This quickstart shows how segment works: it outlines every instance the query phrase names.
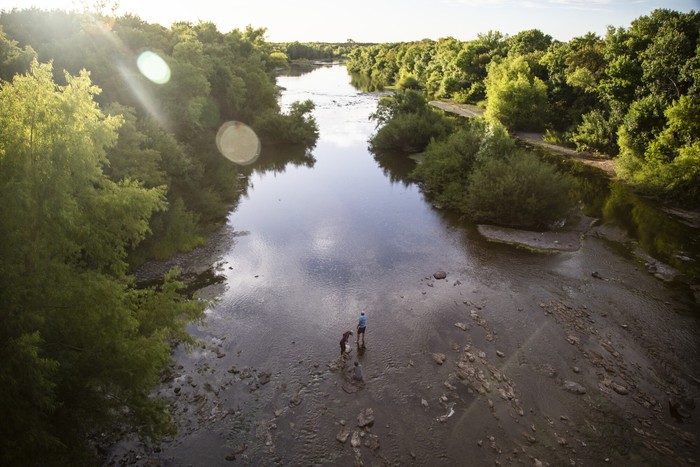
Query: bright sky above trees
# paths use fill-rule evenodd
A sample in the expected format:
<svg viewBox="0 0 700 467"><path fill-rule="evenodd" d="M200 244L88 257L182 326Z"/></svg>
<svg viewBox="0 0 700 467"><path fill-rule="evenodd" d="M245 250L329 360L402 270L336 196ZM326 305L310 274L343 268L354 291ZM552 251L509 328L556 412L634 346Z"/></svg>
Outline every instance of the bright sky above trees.
<svg viewBox="0 0 700 467"><path fill-rule="evenodd" d="M175 0L167 2L140 0L105 0L106 4L119 3L117 14L134 13L146 21L168 26L175 21L212 21L222 33L248 26L267 28L267 40L274 42L302 41L342 42L349 38L359 42L393 42L432 39L451 36L461 40L475 39L478 34L494 30L510 35L529 29L538 29L558 40L566 41L591 31L603 36L608 25L628 27L631 21L658 8L664 8L684 12L700 10L700 0L356 0L349 2L322 0L231 0L224 2L217 0ZM97 0L0 0L0 9L24 8L34 6L42 8L82 9L83 3L94 4Z"/></svg>

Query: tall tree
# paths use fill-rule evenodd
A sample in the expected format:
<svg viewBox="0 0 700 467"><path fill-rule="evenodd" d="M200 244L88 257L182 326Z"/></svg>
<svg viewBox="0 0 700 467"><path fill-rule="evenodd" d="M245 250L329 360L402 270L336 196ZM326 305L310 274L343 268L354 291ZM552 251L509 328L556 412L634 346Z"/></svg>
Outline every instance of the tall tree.
<svg viewBox="0 0 700 467"><path fill-rule="evenodd" d="M184 331L184 322L200 317L204 303L183 301L176 292L179 285L170 277L161 289L133 290L128 272L127 253L147 235L151 214L165 207L164 190L159 188L146 189L133 181L114 182L103 174L107 148L115 143L122 117L103 115L93 98L100 90L92 84L86 71L77 76L65 75L66 86L55 85L51 66L34 63L28 75L18 75L0 88L0 210L0 299L3 304L0 315L0 461L5 465L66 463L68 459L79 459L88 434L100 429L109 432L124 424L139 428L144 435L156 436L169 430L168 417L162 403L148 396L170 358L170 339L192 340Z"/></svg>

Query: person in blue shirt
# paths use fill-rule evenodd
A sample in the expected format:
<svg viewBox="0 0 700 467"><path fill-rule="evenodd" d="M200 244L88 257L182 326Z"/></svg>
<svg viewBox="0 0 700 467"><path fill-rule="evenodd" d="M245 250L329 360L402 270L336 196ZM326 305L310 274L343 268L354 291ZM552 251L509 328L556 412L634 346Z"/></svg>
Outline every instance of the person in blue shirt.
<svg viewBox="0 0 700 467"><path fill-rule="evenodd" d="M361 345L364 346L365 344L366 319L365 313L361 312L358 323L357 330L357 344L360 345L360 335L362 336L362 343Z"/></svg>

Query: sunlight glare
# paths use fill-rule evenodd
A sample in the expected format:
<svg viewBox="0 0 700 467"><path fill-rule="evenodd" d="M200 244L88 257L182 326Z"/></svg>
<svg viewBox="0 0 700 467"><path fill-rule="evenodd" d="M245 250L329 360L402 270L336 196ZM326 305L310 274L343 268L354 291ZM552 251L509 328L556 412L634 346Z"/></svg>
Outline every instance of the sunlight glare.
<svg viewBox="0 0 700 467"><path fill-rule="evenodd" d="M139 55L136 61L139 71L147 78L157 84L165 84L170 80L171 72L167 63L157 54L151 51L147 50Z"/></svg>
<svg viewBox="0 0 700 467"><path fill-rule="evenodd" d="M223 124L218 131L216 137L216 141L217 147L222 155L233 162L240 165L247 165L252 163L260 156L261 146L260 140L253 129L243 123L235 121L230 121Z"/></svg>

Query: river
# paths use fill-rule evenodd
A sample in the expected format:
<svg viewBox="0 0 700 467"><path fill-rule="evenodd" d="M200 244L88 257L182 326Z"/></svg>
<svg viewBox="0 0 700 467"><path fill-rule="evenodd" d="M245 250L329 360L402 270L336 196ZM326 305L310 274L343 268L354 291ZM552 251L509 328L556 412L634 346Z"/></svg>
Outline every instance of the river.
<svg viewBox="0 0 700 467"><path fill-rule="evenodd" d="M366 146L375 124L368 120L380 95L353 89L344 66L318 67L306 74L278 77L284 107L297 100L313 99L321 138L311 154L277 163L278 154L264 152L251 171L249 188L219 235L206 265L216 279L200 293L215 300L201 325L189 327L203 344L189 351L177 349L172 373L157 392L171 402L178 435L157 445L132 441L113 447L110 462L146 465L492 465L564 465L632 465L673 463L687 466L697 453L699 427L690 401L698 398L700 333L696 303L686 287L654 277L624 241L612 241L609 224L596 226L584 236L579 251L543 254L485 240L473 226L431 206L406 176L412 162L374 157ZM361 310L367 314L366 347L354 349L347 363L338 361L339 341L344 330L354 330ZM353 384L348 375L355 358L363 365L365 384ZM357 417L371 410L374 423L361 429ZM434 279L437 271L445 271L446 279Z"/></svg>

